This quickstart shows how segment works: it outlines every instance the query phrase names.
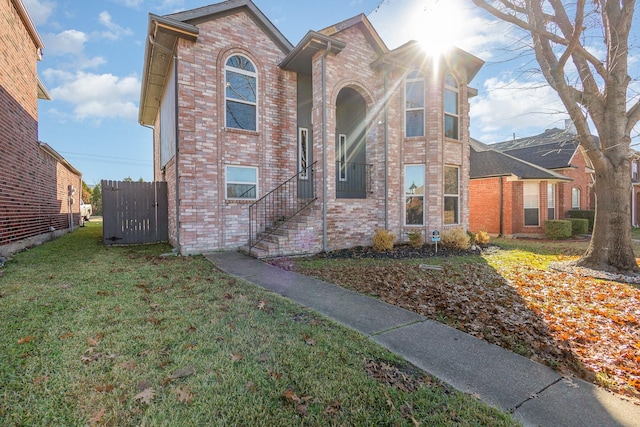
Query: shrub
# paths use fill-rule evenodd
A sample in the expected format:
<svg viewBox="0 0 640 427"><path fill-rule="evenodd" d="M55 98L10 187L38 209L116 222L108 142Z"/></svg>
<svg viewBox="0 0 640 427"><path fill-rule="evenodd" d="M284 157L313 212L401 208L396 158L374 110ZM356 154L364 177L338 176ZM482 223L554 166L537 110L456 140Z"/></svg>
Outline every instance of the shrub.
<svg viewBox="0 0 640 427"><path fill-rule="evenodd" d="M572 235L574 236L588 233L589 226L589 222L588 219L584 218L570 218L567 220L571 221L572 225Z"/></svg>
<svg viewBox="0 0 640 427"><path fill-rule="evenodd" d="M489 234L485 231L480 231L475 234L475 241L477 244L482 246L488 244L490 240L490 238Z"/></svg>
<svg viewBox="0 0 640 427"><path fill-rule="evenodd" d="M545 234L547 238L555 240L569 238L572 234L572 222L568 220L546 220L545 223Z"/></svg>
<svg viewBox="0 0 640 427"><path fill-rule="evenodd" d="M588 230L589 232L593 230L594 221L595 215L595 210L568 210L566 213L566 218L583 218L588 220Z"/></svg>
<svg viewBox="0 0 640 427"><path fill-rule="evenodd" d="M441 242L442 246L448 249L455 250L466 250L470 248L470 240L469 236L463 229L458 227L445 230L441 235Z"/></svg>
<svg viewBox="0 0 640 427"><path fill-rule="evenodd" d="M414 248L418 248L422 246L424 242L424 239L422 233L418 231L412 231L408 233L409 243L409 245Z"/></svg>
<svg viewBox="0 0 640 427"><path fill-rule="evenodd" d="M377 229L374 234L373 239L372 237L374 251L375 250L379 252L387 251L393 249L395 237L394 233L391 233L384 229Z"/></svg>

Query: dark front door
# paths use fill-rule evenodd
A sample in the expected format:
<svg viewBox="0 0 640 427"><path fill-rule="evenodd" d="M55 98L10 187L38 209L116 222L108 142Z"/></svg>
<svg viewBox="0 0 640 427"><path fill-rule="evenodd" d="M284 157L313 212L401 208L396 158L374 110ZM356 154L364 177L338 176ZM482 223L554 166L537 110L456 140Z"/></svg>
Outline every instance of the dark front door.
<svg viewBox="0 0 640 427"><path fill-rule="evenodd" d="M351 88L343 88L338 95L336 107L336 198L366 198L368 168L366 164L366 102L360 94Z"/></svg>

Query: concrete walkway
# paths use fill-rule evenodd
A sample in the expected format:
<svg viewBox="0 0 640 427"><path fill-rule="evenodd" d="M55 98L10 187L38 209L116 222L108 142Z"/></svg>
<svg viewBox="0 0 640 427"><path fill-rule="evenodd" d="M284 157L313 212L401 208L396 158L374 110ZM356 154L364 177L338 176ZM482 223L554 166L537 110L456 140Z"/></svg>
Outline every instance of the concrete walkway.
<svg viewBox="0 0 640 427"><path fill-rule="evenodd" d="M237 252L221 252L207 255L208 259L221 270L290 299L363 334L411 363L461 391L474 395L486 403L509 413L526 426L579 426L640 426L640 407L620 399L585 381L563 378L558 372L521 356L409 311L320 280L283 270Z"/></svg>

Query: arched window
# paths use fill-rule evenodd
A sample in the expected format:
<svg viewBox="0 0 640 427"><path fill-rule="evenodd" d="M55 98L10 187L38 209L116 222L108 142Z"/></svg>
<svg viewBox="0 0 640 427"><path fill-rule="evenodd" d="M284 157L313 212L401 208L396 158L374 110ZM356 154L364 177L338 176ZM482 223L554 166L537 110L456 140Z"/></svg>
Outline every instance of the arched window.
<svg viewBox="0 0 640 427"><path fill-rule="evenodd" d="M448 73L445 77L444 102L444 112L445 138L459 139L459 112L458 85L457 81L452 74Z"/></svg>
<svg viewBox="0 0 640 427"><path fill-rule="evenodd" d="M225 89L226 127L254 131L257 129L257 73L254 64L246 57L239 55L234 55L227 60L225 70Z"/></svg>
<svg viewBox="0 0 640 427"><path fill-rule="evenodd" d="M419 70L414 70L408 74L405 80L405 136L409 137L424 136L425 128L424 110L425 106L425 82L423 74Z"/></svg>
<svg viewBox="0 0 640 427"><path fill-rule="evenodd" d="M579 209L581 208L580 199L580 189L576 187L575 187L573 188L572 189L572 200L571 205L572 203L572 209Z"/></svg>

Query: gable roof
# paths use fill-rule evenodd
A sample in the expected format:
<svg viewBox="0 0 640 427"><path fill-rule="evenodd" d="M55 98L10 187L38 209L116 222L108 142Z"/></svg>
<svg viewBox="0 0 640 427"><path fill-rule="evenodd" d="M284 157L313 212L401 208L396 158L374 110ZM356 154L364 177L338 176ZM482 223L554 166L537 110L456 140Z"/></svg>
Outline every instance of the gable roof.
<svg viewBox="0 0 640 427"><path fill-rule="evenodd" d="M490 146L496 150L548 169L556 169L572 167L571 161L578 150L580 145L576 134L571 131L554 128L547 130L541 134L530 137L517 139L493 144ZM598 138L594 137L597 143Z"/></svg>
<svg viewBox="0 0 640 427"><path fill-rule="evenodd" d="M330 36L334 36L354 26L358 26L361 27L366 38L378 55L382 55L390 50L388 48L371 23L364 14L360 14L353 17L328 27L319 31L319 33Z"/></svg>
<svg viewBox="0 0 640 427"><path fill-rule="evenodd" d="M147 37L145 51L138 121L144 125L153 124L157 113L174 55L178 39L182 38L193 41L197 40L199 33L198 24L212 20L235 13L240 9L244 10L274 43L287 55L294 47L258 8L251 0L229 0L220 3L162 16L149 14Z"/></svg>
<svg viewBox="0 0 640 427"><path fill-rule="evenodd" d="M414 64L417 58L425 63L433 61L433 58L421 47L419 42L412 40L388 52L372 64L375 67L381 67L387 64L406 68L408 64ZM439 59L445 63L449 69L455 70L456 66L466 69L467 77L467 84L471 81L479 71L485 62L479 58L459 48L455 47L450 50L442 54Z"/></svg>
<svg viewBox="0 0 640 427"><path fill-rule="evenodd" d="M493 149L493 145L487 145L471 138L470 143L470 179L508 176L520 180L572 181L572 179L552 171L502 152Z"/></svg>

